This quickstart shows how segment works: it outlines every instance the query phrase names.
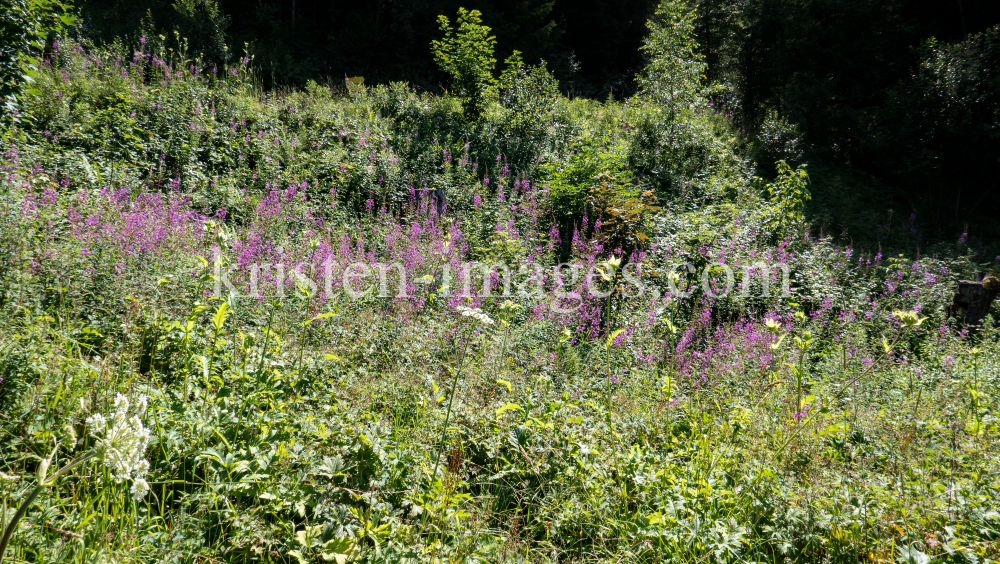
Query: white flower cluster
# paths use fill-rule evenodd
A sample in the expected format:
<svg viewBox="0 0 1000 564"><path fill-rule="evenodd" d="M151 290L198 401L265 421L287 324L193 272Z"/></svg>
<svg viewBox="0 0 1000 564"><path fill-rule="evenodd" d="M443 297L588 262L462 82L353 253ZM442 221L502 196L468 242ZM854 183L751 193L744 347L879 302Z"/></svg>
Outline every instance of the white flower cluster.
<svg viewBox="0 0 1000 564"><path fill-rule="evenodd" d="M133 481L131 492L136 501L142 499L148 493L149 485L145 478L149 468L148 462L144 457L150 435L137 414L130 415L130 402L125 396L118 394L114 403L114 412L107 418L100 414L94 414L86 419L91 436L97 439L96 452L110 472L113 479L117 482L129 479ZM135 407L138 414L146 410L146 396L139 396Z"/></svg>
<svg viewBox="0 0 1000 564"><path fill-rule="evenodd" d="M488 315L478 308L470 308L463 306L457 306L457 309L463 316L472 317L487 325L493 324L494 322Z"/></svg>

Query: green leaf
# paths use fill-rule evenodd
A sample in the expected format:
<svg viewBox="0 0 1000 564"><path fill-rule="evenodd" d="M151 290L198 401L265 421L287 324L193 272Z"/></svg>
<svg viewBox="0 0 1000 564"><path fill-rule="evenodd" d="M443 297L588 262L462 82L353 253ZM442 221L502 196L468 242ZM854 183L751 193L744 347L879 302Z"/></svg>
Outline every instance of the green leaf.
<svg viewBox="0 0 1000 564"><path fill-rule="evenodd" d="M216 313L213 316L212 321L214 328L220 332L228 316L228 310L229 306L227 302L223 302L217 309Z"/></svg>
<svg viewBox="0 0 1000 564"><path fill-rule="evenodd" d="M339 315L331 312L327 312L316 316L314 318L310 319L305 322L303 322L303 326L306 326L316 321L323 319L334 317L339 317Z"/></svg>
<svg viewBox="0 0 1000 564"><path fill-rule="evenodd" d="M605 345L605 349L609 349L614 340L621 334L625 332L625 329L618 329L610 334L607 339Z"/></svg>
<svg viewBox="0 0 1000 564"><path fill-rule="evenodd" d="M517 410L524 411L522 407L519 405L511 403L508 403L495 410L495 414L498 418L502 415L508 411Z"/></svg>
<svg viewBox="0 0 1000 564"><path fill-rule="evenodd" d="M325 542L322 547L321 557L326 561L334 561L338 564L345 564L356 556L358 552L352 539L342 538L335 538Z"/></svg>

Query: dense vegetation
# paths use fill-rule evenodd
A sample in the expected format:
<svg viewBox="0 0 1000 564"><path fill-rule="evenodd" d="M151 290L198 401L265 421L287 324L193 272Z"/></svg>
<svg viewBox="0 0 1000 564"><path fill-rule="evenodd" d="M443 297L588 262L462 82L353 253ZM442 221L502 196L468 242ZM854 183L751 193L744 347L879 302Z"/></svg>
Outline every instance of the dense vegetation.
<svg viewBox="0 0 1000 564"><path fill-rule="evenodd" d="M997 304L979 326L966 326L952 304L955 282L998 269L993 231L951 232L908 211L892 215L894 189L837 159L878 158L878 166L907 166L873 148L823 144L853 127L848 117L792 104L806 77L781 58L766 59L792 77L787 90L755 91L769 118L738 105L747 84L719 52L703 48L707 5L667 0L649 18L633 97L602 101L564 95L549 65L496 46L478 11L448 10L422 48L447 80L448 91L435 94L401 81L377 85L309 80L296 89L266 89L249 53L221 61L162 33L102 46L75 42L63 5L26 1L0 30L23 41L52 31L33 59L9 59L2 78L11 88L0 165L0 526L17 521L4 561L365 562L975 562L1000 560L1000 430L995 415L1000 385ZM918 54L922 76L890 86L928 106L911 124L939 133L941 172L954 165L952 134L994 140L995 68L981 55L996 53L996 30L952 43L928 42ZM330 264L370 273L364 281L324 280ZM462 285L456 274L468 260L489 264ZM855 193L885 189L852 208L837 202ZM514 291L505 296L502 264L511 267ZM20 522L14 511L37 490ZM1000 280L989 275L984 287L995 296ZM961 92L954 106L934 100ZM776 267L749 278L759 262ZM812 154L820 166L798 166ZM736 272L729 293L725 268Z"/></svg>
<svg viewBox="0 0 1000 564"><path fill-rule="evenodd" d="M995 218L1000 216L1000 190L994 182L999 164L1000 50L993 27L1000 24L1000 4L992 0L690 0L696 11L694 35L706 63L706 81L718 87L709 98L728 113L753 144L753 157L763 176L774 175L773 162L810 163L820 174L808 212L827 232L874 248L879 242L874 226L914 214L920 247L940 239L957 239L967 226L976 244L998 239ZM259 0L255 3L227 0L88 0L80 7L85 36L104 45L117 41L136 48L140 37L184 37L192 50L219 64L236 61L247 48L260 81L267 86L304 86L306 82L364 76L368 85L406 80L422 91L439 92L450 83L426 46L440 36L435 16L455 13L460 6L479 10L497 38L497 59L503 61L516 49L532 65L544 58L565 95L624 100L638 91L634 77L649 60L639 48L657 0L503 0L335 3L327 0Z"/></svg>

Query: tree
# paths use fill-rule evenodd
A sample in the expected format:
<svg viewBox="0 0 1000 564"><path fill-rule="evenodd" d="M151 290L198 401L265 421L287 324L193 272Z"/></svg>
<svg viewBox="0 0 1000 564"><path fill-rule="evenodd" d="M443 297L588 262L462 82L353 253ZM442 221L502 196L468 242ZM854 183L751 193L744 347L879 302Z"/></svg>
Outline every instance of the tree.
<svg viewBox="0 0 1000 564"><path fill-rule="evenodd" d="M618 99L624 99L635 93L637 84L634 79L644 66L644 58L639 49L646 34L646 22L655 12L659 0L575 0L571 2L555 2L553 17L558 24L559 38L548 57L554 75L559 78L562 90L574 96L583 96L604 99L611 95Z"/></svg>
<svg viewBox="0 0 1000 564"><path fill-rule="evenodd" d="M695 38L695 26L696 12L682 0L663 0L654 16L647 24L650 32L642 48L649 58L646 68L638 79L642 95L653 103L667 109L672 122L680 108L691 106L702 99L706 65Z"/></svg>
<svg viewBox="0 0 1000 564"><path fill-rule="evenodd" d="M463 98L463 111L469 119L477 119L481 116L486 106L489 93L495 81L493 73L496 63L494 54L496 39L489 35L492 29L482 24L480 12L476 10L468 11L463 8L458 9L457 27L453 29L447 17L442 15L438 16L439 27L444 34L444 39L431 41L431 47L435 61L441 70L450 75L457 95Z"/></svg>
<svg viewBox="0 0 1000 564"><path fill-rule="evenodd" d="M883 164L896 172L896 176L914 187L910 192L926 199L937 220L954 218L955 224L962 224L977 214L993 224L1000 208L1000 194L996 172L1000 164L1000 25L984 32L970 35L963 41L951 44L931 38L918 50L921 60L910 79L896 87L882 116L886 133L875 143L868 143Z"/></svg>

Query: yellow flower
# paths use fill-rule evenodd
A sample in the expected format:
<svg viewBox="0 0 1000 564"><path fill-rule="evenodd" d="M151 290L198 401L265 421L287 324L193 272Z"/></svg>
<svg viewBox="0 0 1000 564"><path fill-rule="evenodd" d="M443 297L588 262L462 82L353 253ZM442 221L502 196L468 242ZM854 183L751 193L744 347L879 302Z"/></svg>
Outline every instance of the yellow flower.
<svg viewBox="0 0 1000 564"><path fill-rule="evenodd" d="M923 321L927 319L926 317L919 317L915 311L904 311L900 310L892 312L894 316L908 327L915 327L921 325Z"/></svg>

